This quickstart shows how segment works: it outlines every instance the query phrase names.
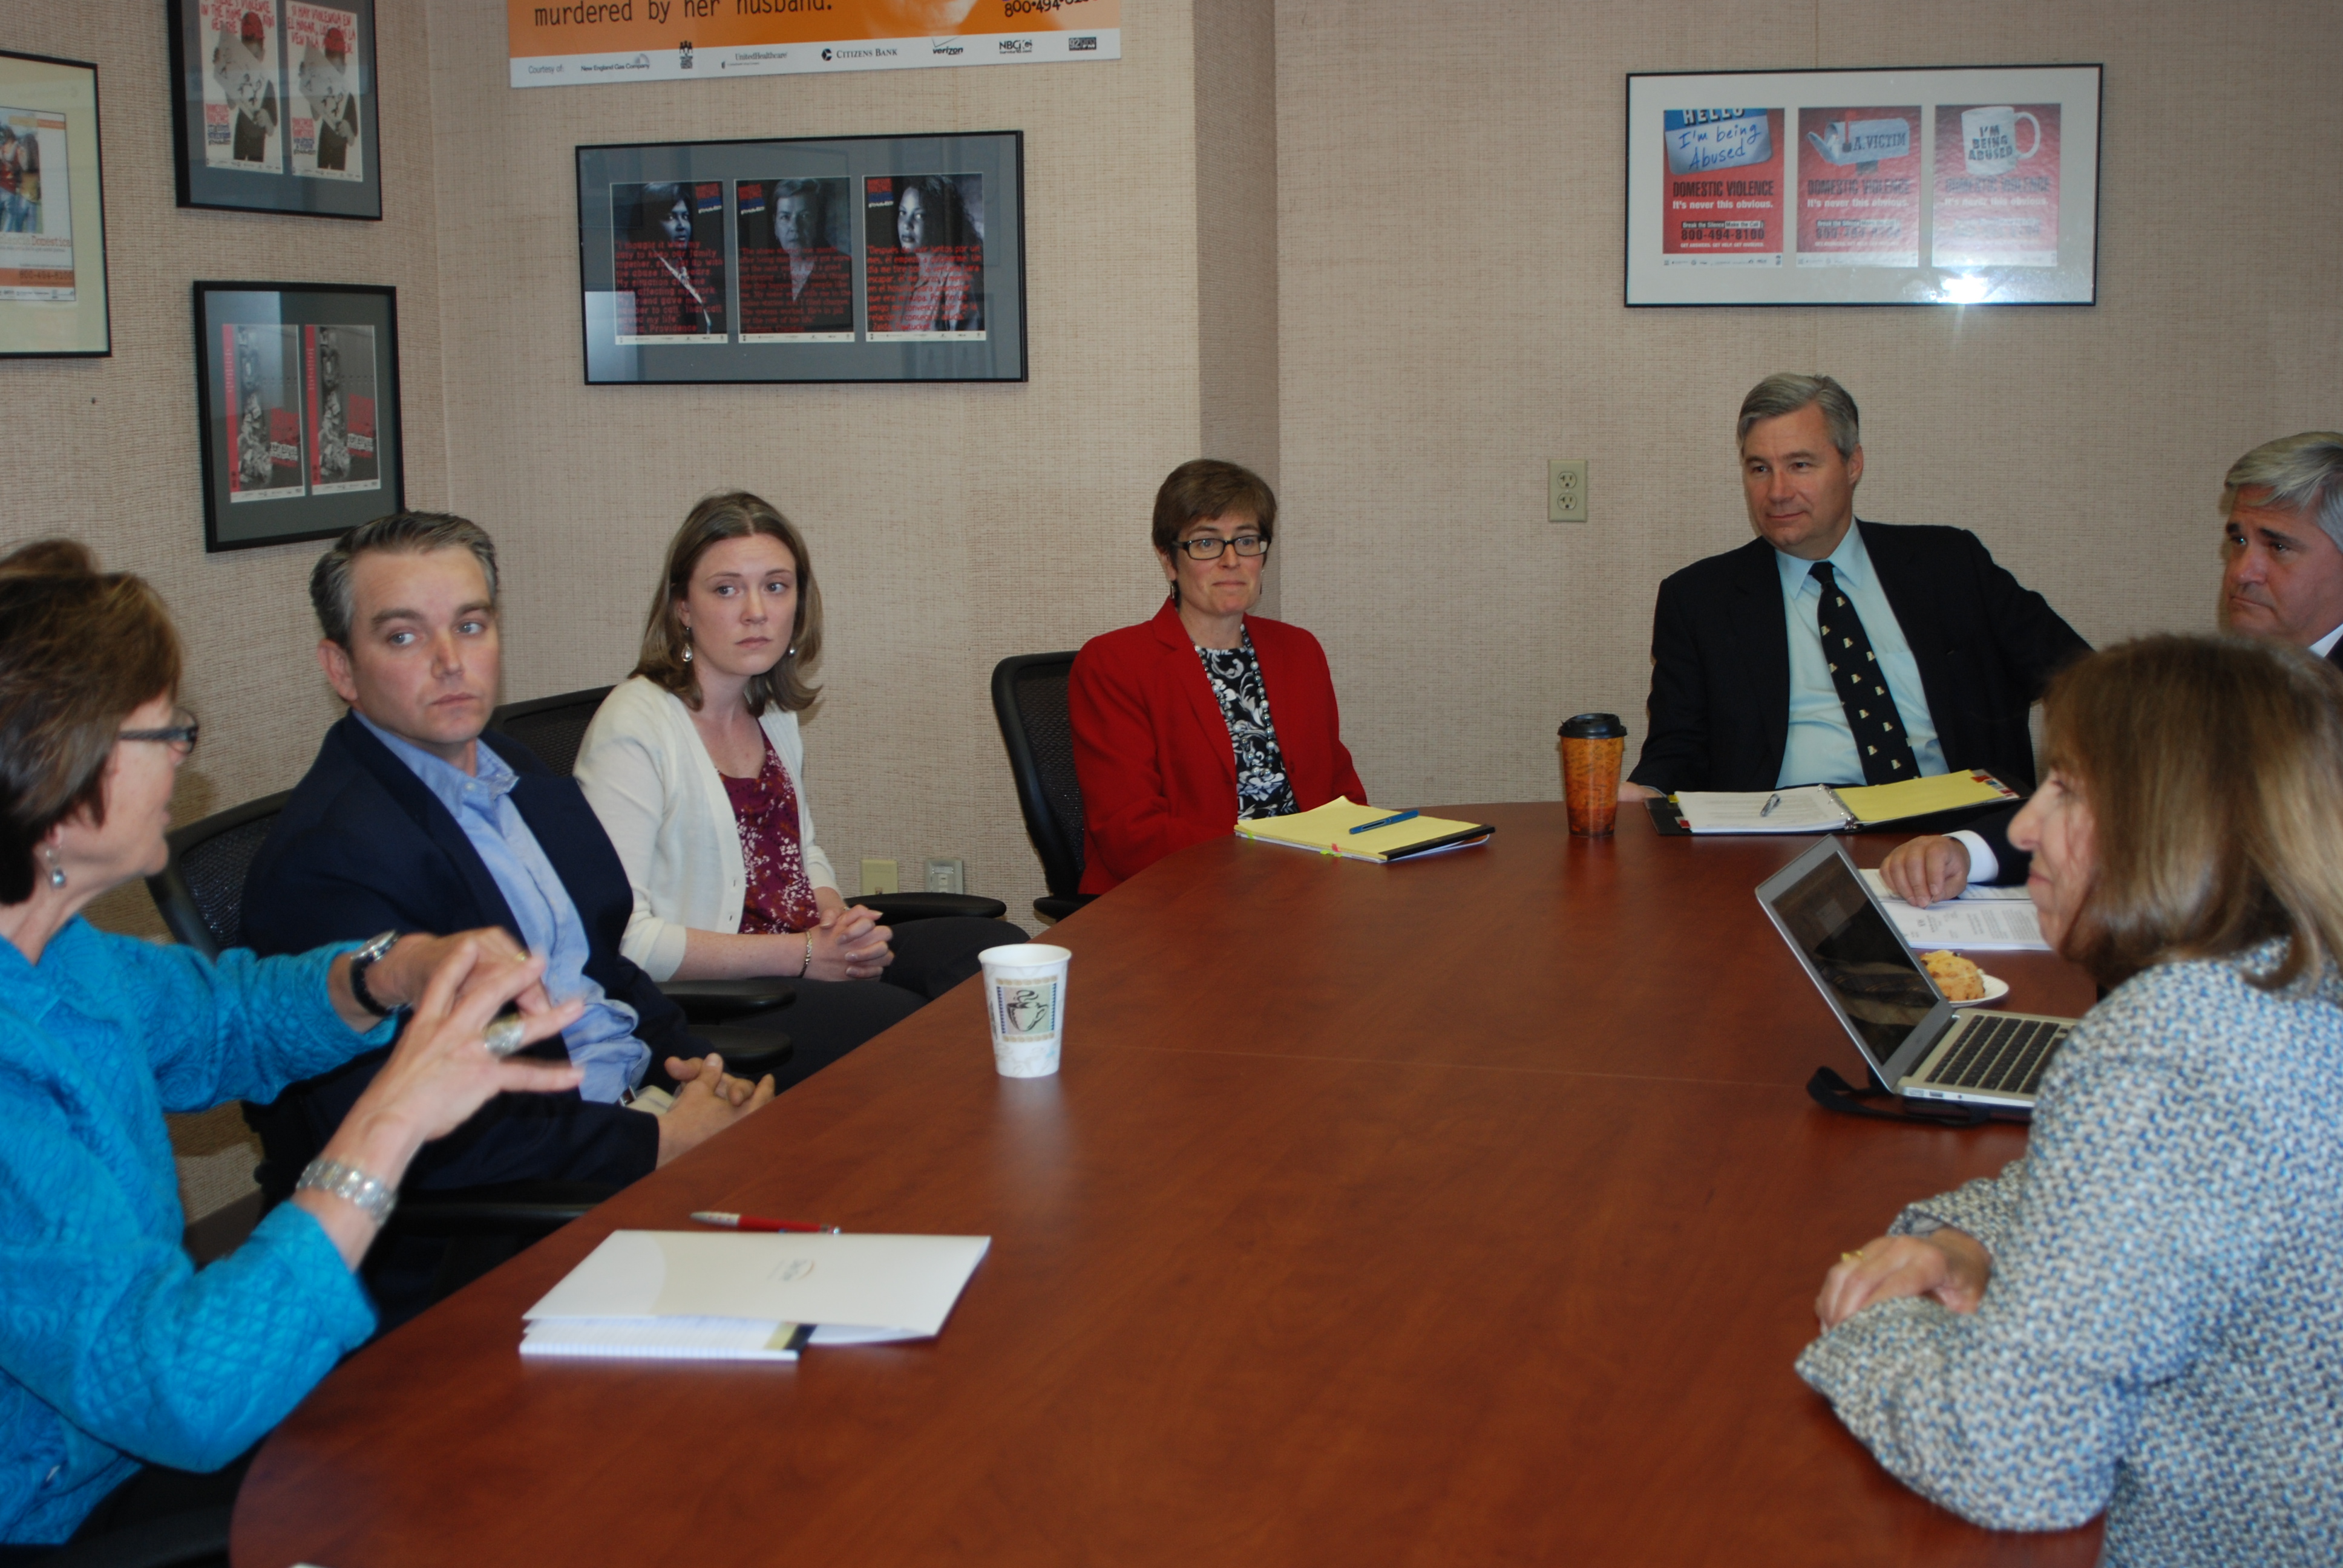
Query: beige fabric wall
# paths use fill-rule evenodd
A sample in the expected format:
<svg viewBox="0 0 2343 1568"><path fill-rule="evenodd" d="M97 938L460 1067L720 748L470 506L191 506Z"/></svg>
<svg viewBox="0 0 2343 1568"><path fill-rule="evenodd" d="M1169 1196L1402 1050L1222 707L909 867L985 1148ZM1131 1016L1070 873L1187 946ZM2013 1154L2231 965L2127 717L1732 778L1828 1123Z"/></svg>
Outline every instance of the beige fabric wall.
<svg viewBox="0 0 2343 1568"><path fill-rule="evenodd" d="M1642 739L1652 597L1667 571L1747 539L1730 427L1741 394L1775 368L1823 369L1841 377L1863 406L1868 468L1857 501L1867 518L1966 526L2092 640L2209 624L2217 570L2212 508L2226 465L2253 443L2302 428L2343 427L2343 251L2335 242L2343 141L2343 25L2322 0L2200 5L2187 0L1985 0L1964 5L1503 0L1472 6L1288 0L1277 6L1284 611L1326 642L1360 771L1379 801L1555 798L1554 726L1579 709L1616 709ZM1621 303L1624 73L1976 63L2106 63L2098 307L2026 309L1625 309ZM1591 458L1589 526L1544 522L1545 459Z"/></svg>
<svg viewBox="0 0 2343 1568"><path fill-rule="evenodd" d="M1162 582L1145 542L1153 487L1199 438L1193 48L1185 5L1131 6L1120 62L518 91L508 88L502 9L463 0L432 6L432 84L443 115L438 168L452 499L497 535L508 563L505 697L518 699L618 679L629 669L665 544L696 497L715 487L747 487L779 505L805 531L829 615L822 709L808 727L809 790L821 840L852 892L862 856L897 858L910 886L928 855L964 856L970 890L1002 898L1026 924L1042 880L1022 828L988 695L991 665L1008 654L1063 648L1152 612ZM585 143L1011 129L1025 132L1030 382L1011 385L588 387L580 384L574 147Z"/></svg>
<svg viewBox="0 0 2343 1568"><path fill-rule="evenodd" d="M1279 486L1279 433L1276 70L1274 7L1266 0L1197 0L1195 10L1195 77L1200 325L1200 454L1242 463ZM1282 611L1275 551L1264 578L1261 613L1274 617Z"/></svg>
<svg viewBox="0 0 2343 1568"><path fill-rule="evenodd" d="M77 7L14 5L0 15L0 47L94 62L98 70L114 355L106 359L0 361L0 406L8 408L11 437L0 490L0 547L59 533L89 542L108 566L146 574L169 599L187 644L186 699L204 723L203 745L183 771L173 810L181 822L291 785L300 776L337 710L311 656L317 631L306 600L307 571L322 546L296 545L205 554L189 285L196 278L387 284L398 290L403 404L410 437L404 477L417 504L445 504L437 248L433 216L434 122L420 9L390 0L380 10L385 220L379 223L177 209L171 170L167 34L161 7L146 0L107 0ZM92 916L120 930L161 930L144 891L134 888L104 901Z"/></svg>

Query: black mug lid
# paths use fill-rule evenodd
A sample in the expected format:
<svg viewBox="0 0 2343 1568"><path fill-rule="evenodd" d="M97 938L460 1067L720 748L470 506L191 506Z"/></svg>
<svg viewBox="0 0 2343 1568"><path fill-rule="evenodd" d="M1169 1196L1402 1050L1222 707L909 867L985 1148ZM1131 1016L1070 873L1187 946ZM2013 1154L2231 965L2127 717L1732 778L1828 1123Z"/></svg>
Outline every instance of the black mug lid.
<svg viewBox="0 0 2343 1568"><path fill-rule="evenodd" d="M1559 736L1571 739L1625 739L1629 731L1616 714L1590 712L1580 714L1567 720L1559 728Z"/></svg>

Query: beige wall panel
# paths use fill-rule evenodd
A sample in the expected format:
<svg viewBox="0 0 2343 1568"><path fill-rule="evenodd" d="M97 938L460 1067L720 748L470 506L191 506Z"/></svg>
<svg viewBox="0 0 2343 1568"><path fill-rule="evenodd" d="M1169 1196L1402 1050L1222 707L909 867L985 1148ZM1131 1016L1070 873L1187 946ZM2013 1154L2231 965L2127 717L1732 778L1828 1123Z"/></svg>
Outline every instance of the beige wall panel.
<svg viewBox="0 0 2343 1568"><path fill-rule="evenodd" d="M822 841L852 891L862 856L898 858L911 886L926 855L965 856L970 890L1003 898L1027 924L1041 875L1024 835L988 696L990 666L1007 654L1066 647L1151 611L1159 580L1144 539L1153 486L1197 439L1197 348L1192 46L1185 6L1138 6L1126 20L1121 62L513 91L507 86L502 10L463 1L433 6L434 89L452 112L440 151L439 213L446 268L449 442L456 503L495 532L509 564L505 696L511 700L618 679L629 668L665 543L696 497L715 487L746 487L771 499L805 529L829 615L822 709L809 729L809 790ZM1025 131L1030 382L981 386L587 387L581 384L573 148L588 143L999 129Z"/></svg>
<svg viewBox="0 0 2343 1568"><path fill-rule="evenodd" d="M398 290L407 493L419 505L446 501L429 54L420 5L384 0L378 17L385 218L381 223L176 208L173 181L167 34L163 7L150 0L106 0L79 6L9 7L0 45L95 63L98 68L114 355L106 359L0 361L0 405L10 409L12 455L0 492L0 546L59 533L89 542L107 566L146 574L169 599L187 644L186 699L204 722L203 747L183 771L174 814L182 821L289 786L300 777L337 709L314 663L315 624L307 604L307 572L322 546L304 544L205 554L189 285L197 277L390 285ZM144 891L132 890L104 901L92 915L115 927L160 930Z"/></svg>
<svg viewBox="0 0 2343 1568"><path fill-rule="evenodd" d="M2343 111L2324 86L2343 65L2343 34L2324 5L1987 4L1974 6L1500 4L1465 8L1291 0L1278 7L1283 608L1327 642L1360 769L1377 799L1403 802L1557 796L1554 726L1574 710L1615 709L1642 739L1652 596L1668 570L1748 538L1729 432L1740 395L1774 368L1824 368L1844 378L1865 409L1868 471L1858 503L1869 518L1968 526L2092 640L2208 622L2216 566L2209 508L2227 462L2255 442L2303 427L2342 426L2343 266L2332 240ZM2096 308L1625 310L1620 300L1624 77L1627 71L1975 64L2106 63L2099 305ZM1591 525L1543 522L1545 458L1590 458Z"/></svg>

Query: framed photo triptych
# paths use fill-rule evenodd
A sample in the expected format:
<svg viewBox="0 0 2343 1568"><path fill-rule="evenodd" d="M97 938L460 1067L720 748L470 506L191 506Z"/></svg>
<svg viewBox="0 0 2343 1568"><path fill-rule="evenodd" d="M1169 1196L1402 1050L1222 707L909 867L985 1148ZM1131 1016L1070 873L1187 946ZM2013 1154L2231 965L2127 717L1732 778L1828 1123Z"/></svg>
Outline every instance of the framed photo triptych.
<svg viewBox="0 0 2343 1568"><path fill-rule="evenodd" d="M867 137L580 147L577 153L586 381L592 383L934 380L1023 380L1025 372L1021 134L1011 132L913 137Z"/></svg>

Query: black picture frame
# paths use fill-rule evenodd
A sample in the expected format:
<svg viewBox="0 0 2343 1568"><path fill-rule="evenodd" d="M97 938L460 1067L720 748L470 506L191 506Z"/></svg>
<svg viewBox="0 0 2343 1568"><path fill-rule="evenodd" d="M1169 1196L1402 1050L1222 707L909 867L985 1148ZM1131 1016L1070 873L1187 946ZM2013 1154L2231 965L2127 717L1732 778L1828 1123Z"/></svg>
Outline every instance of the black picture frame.
<svg viewBox="0 0 2343 1568"><path fill-rule="evenodd" d="M1630 307L1775 306L2096 306L2104 65L2079 64L1644 73L1627 75L1624 303Z"/></svg>
<svg viewBox="0 0 2343 1568"><path fill-rule="evenodd" d="M0 358L95 357L111 355L97 67L92 63L8 51L0 53Z"/></svg>
<svg viewBox="0 0 2343 1568"><path fill-rule="evenodd" d="M174 162L177 203L182 207L279 213L379 221L383 210L374 0L168 0ZM240 43L254 47L249 59L235 55ZM236 39L226 35L229 18L238 18Z"/></svg>
<svg viewBox="0 0 2343 1568"><path fill-rule="evenodd" d="M390 286L212 280L192 285L206 552L217 552L327 538L404 507L402 422L398 386L396 290Z"/></svg>
<svg viewBox="0 0 2343 1568"><path fill-rule="evenodd" d="M587 385L1027 380L1022 132L1012 131L587 146L578 147L582 373ZM922 244L883 243L908 231L926 236ZM907 208L914 229L899 226Z"/></svg>

